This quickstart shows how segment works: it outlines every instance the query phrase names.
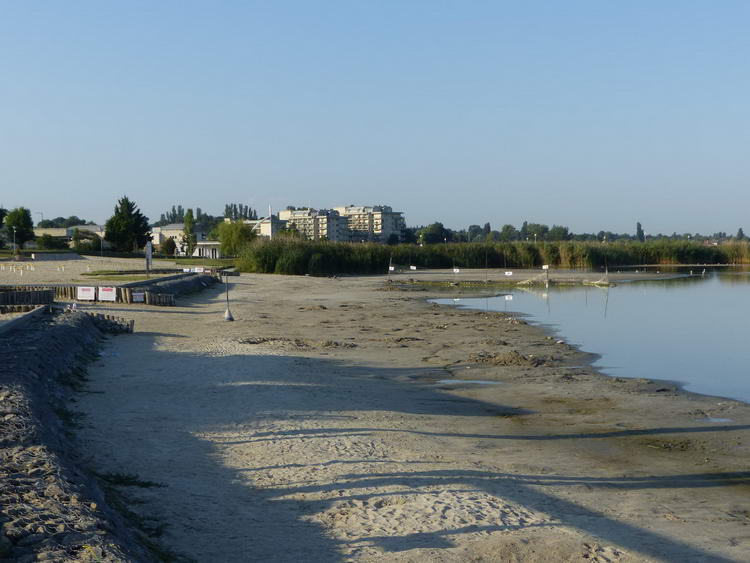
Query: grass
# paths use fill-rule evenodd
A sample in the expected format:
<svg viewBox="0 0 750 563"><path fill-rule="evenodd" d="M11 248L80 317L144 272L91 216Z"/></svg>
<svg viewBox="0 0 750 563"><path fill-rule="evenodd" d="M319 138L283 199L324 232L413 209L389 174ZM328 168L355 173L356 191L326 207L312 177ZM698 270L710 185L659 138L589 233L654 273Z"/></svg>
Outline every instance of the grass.
<svg viewBox="0 0 750 563"><path fill-rule="evenodd" d="M167 258L167 259L175 262L176 264L185 265L219 267L234 267L236 260L232 258L214 259L208 259L197 257L193 258L181 257L171 259Z"/></svg>
<svg viewBox="0 0 750 563"><path fill-rule="evenodd" d="M140 281L149 280L160 276L132 275L101 275L93 277L97 280L106 281L116 281L121 282Z"/></svg>

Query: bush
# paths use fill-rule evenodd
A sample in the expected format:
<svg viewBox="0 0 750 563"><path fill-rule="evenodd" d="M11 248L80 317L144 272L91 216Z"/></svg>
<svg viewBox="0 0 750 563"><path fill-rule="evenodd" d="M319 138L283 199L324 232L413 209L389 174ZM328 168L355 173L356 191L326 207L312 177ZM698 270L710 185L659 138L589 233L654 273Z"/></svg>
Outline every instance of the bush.
<svg viewBox="0 0 750 563"><path fill-rule="evenodd" d="M457 243L420 246L405 244L390 246L371 243L339 243L323 241L307 241L285 238L270 240L257 240L243 247L236 264L240 271L262 273L326 275L341 274L385 274L390 263L403 268L413 265L422 268L448 268L454 265L463 268L532 268L547 264L555 268L583 269L648 264L726 263L750 263L750 243L740 242L714 247L686 241L620 242L605 244L596 242L560 241L535 244L527 242L489 243Z"/></svg>

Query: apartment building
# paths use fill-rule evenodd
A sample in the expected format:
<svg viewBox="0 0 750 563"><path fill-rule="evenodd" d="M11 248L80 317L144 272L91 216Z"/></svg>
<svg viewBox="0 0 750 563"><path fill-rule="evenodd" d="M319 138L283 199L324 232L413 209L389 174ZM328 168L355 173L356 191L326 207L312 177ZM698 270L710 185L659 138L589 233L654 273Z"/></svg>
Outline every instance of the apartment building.
<svg viewBox="0 0 750 563"><path fill-rule="evenodd" d="M319 210L308 208L302 209L287 209L279 212L279 219L287 222L287 228L293 227L305 238L312 240L326 240L340 242L349 241L348 221L335 210Z"/></svg>
<svg viewBox="0 0 750 563"><path fill-rule="evenodd" d="M390 206L353 206L337 207L333 209L348 221L349 239L353 242L367 241L384 243L388 241L392 235L396 235L399 241L403 241L405 228L405 220L402 212L394 212Z"/></svg>

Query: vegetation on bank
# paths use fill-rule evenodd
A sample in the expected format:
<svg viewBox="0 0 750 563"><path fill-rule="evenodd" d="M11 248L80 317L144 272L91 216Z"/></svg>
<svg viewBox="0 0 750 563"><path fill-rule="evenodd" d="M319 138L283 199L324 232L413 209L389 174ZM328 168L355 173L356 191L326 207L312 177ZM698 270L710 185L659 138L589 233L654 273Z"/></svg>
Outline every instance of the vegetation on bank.
<svg viewBox="0 0 750 563"><path fill-rule="evenodd" d="M245 272L303 275L363 274L386 273L390 264L403 268L413 265L419 268L449 268L454 266L464 268L533 268L548 264L554 268L592 268L646 264L683 264L750 263L750 243L744 241L714 246L684 241L623 242L609 243L566 241L535 243L519 242L497 243L451 243L420 246L407 244L391 246L376 244L339 243L320 241L316 242L291 239L257 240L245 246L235 262L239 270Z"/></svg>

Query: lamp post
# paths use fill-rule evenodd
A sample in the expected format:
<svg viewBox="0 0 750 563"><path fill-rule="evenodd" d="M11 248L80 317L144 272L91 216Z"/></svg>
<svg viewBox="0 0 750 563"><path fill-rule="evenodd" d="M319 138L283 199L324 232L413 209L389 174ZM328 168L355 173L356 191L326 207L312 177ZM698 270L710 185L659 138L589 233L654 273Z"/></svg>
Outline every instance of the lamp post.
<svg viewBox="0 0 750 563"><path fill-rule="evenodd" d="M16 231L17 227L15 226L13 226L13 247L14 255L15 255L17 251L16 242Z"/></svg>
<svg viewBox="0 0 750 563"><path fill-rule="evenodd" d="M224 321L235 321L229 308L229 291L228 276L226 275L224 276L226 288L226 310L224 314Z"/></svg>

